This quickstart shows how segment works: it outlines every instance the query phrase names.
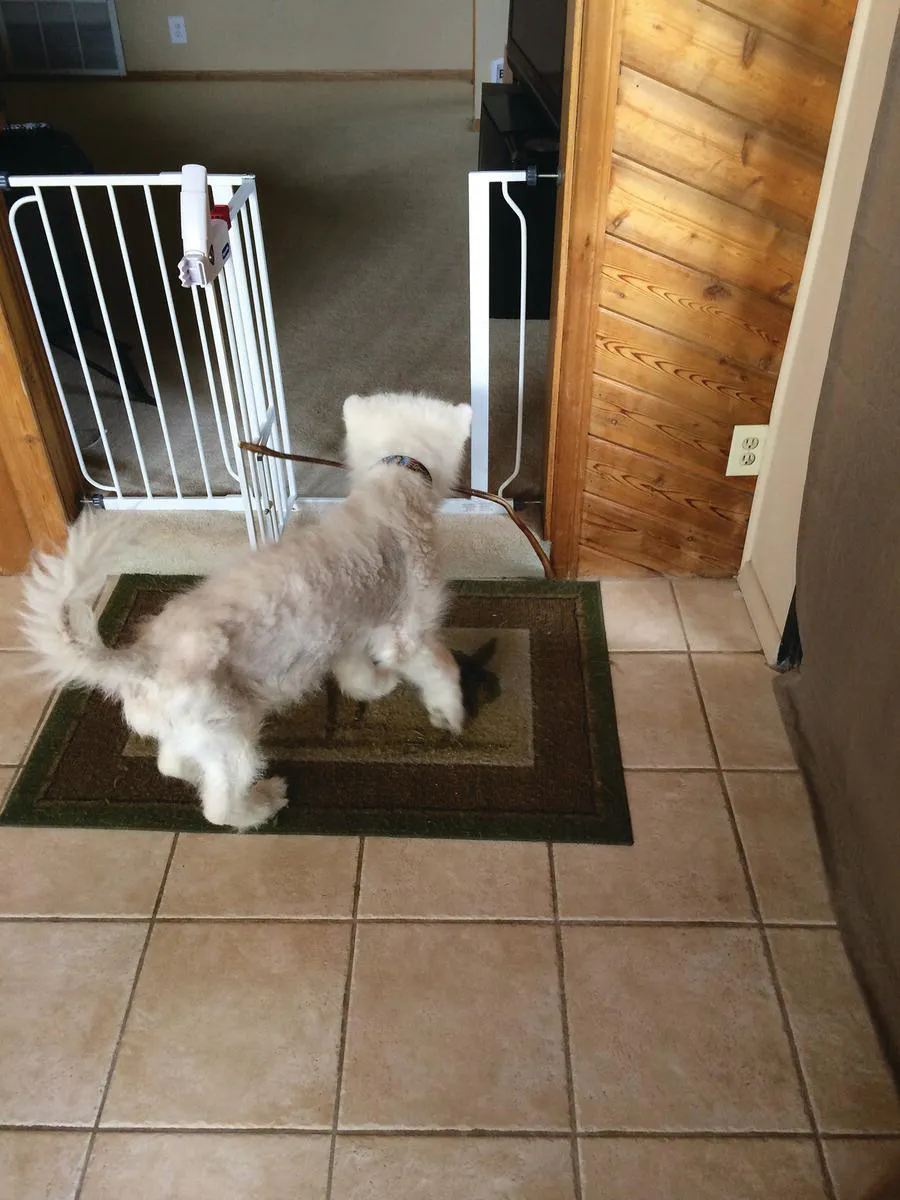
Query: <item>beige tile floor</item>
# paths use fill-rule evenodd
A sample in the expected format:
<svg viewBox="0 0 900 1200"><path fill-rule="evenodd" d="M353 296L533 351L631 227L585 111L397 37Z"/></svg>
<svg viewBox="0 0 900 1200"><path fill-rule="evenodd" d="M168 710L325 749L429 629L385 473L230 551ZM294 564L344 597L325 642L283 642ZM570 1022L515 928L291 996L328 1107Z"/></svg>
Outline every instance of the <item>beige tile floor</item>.
<svg viewBox="0 0 900 1200"><path fill-rule="evenodd" d="M606 582L603 589L636 843L633 848L477 843L0 829L0 1200L707 1200L855 1200L867 1180L900 1149L900 1109L834 923L805 793L794 769L746 611L731 583ZM28 662L9 619L17 583L0 580L0 788L11 782L48 698L21 669Z"/></svg>

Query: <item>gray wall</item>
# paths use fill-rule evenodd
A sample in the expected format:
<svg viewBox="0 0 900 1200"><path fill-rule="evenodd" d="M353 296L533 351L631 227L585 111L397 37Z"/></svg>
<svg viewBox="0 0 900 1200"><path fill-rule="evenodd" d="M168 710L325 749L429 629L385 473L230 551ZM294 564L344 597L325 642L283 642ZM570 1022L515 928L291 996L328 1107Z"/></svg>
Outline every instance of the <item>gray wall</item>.
<svg viewBox="0 0 900 1200"><path fill-rule="evenodd" d="M779 689L813 796L846 939L874 1008L896 1070L900 1062L900 39L895 44L854 235L815 428L800 529L797 603L804 658L801 669L782 679Z"/></svg>

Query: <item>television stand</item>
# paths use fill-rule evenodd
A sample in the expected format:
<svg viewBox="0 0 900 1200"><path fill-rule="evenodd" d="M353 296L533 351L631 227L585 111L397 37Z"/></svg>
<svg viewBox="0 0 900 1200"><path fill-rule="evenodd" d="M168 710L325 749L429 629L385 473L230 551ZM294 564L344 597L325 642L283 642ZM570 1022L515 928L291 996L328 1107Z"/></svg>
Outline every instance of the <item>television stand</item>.
<svg viewBox="0 0 900 1200"><path fill-rule="evenodd" d="M556 174L559 161L559 132L529 92L519 84L484 84L482 90L478 170L517 171L534 165L540 174ZM538 179L537 185L509 184L509 194L525 215L528 234L527 252L526 313L528 319L549 319L550 311L557 186L555 179ZM510 319L519 317L520 291L520 228L518 218L504 201L499 185L492 185L490 203L490 317Z"/></svg>

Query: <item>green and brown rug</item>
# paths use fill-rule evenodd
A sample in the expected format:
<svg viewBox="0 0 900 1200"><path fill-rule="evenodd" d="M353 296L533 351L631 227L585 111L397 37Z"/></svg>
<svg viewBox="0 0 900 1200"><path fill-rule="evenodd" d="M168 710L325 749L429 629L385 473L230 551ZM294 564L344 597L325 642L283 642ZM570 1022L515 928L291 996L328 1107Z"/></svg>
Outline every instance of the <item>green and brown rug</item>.
<svg viewBox="0 0 900 1200"><path fill-rule="evenodd" d="M433 730L415 693L406 686L368 706L346 699L330 681L317 695L269 722L265 736L271 772L288 777L290 803L264 830L278 832L556 840L629 844L631 836L598 586L589 584L533 581L456 582L446 636L460 663L469 721L460 738ZM156 772L155 747L129 732L116 705L96 693L66 691L58 698L0 818L10 824L207 831L194 790ZM133 575L121 578L100 620L106 642L129 641L137 624L193 581L187 578Z"/></svg>

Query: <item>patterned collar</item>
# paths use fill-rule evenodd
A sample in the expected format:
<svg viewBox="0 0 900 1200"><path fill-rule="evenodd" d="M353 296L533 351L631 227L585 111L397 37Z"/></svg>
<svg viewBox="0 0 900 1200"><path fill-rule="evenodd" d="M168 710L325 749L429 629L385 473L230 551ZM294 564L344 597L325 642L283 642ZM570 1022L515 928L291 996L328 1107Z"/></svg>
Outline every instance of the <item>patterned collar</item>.
<svg viewBox="0 0 900 1200"><path fill-rule="evenodd" d="M432 475L424 464L417 460L405 455L396 454L384 457L380 462L384 465L394 465L402 467L421 475L430 486L433 482Z"/></svg>

